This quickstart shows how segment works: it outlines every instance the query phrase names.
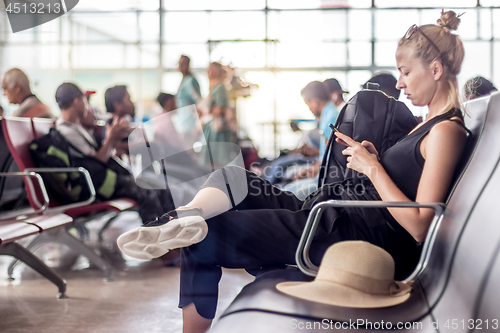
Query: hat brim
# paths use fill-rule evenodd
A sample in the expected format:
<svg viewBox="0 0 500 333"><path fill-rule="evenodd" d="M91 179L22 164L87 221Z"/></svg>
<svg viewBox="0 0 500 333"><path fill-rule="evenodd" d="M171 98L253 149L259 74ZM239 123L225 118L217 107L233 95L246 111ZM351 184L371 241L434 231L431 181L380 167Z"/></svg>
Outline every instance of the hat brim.
<svg viewBox="0 0 500 333"><path fill-rule="evenodd" d="M283 282L276 285L278 290L286 294L306 300L331 305L356 308L378 308L394 306L403 303L410 297L410 293L396 296L384 295L375 295L366 293L343 285L328 281L320 281L317 280L309 282ZM401 282L395 282L399 284L404 284Z"/></svg>

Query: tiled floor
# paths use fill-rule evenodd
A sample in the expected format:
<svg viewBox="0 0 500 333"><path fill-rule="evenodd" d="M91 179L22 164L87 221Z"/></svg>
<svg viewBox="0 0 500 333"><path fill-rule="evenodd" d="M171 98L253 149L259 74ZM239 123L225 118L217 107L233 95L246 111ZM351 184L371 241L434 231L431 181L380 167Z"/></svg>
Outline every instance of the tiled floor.
<svg viewBox="0 0 500 333"><path fill-rule="evenodd" d="M102 272L95 268L90 267L85 259L63 246L55 244L47 244L40 247L35 253L49 264L67 281L67 294L70 298L56 299L57 289L54 285L23 264L15 269L15 281L7 281L7 267L12 258L5 256L0 257L0 333L52 333L56 332L95 333L182 332L181 310L177 308L179 277L179 267L164 267L160 260L142 261L126 258L122 259L113 247L117 236L128 228L139 225L135 213L126 213L106 232L104 242L114 256L112 282L104 282ZM244 285L252 281L252 277L242 270L225 270L222 279L218 316L226 308ZM95 232L100 223L90 224L90 239L86 243L97 248Z"/></svg>

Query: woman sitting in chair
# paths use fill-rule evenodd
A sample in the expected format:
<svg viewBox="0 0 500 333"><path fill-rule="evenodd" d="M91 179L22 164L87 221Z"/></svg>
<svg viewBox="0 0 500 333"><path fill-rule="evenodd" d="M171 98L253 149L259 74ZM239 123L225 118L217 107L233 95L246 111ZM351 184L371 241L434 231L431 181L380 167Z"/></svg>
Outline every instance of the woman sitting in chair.
<svg viewBox="0 0 500 333"><path fill-rule="evenodd" d="M345 146L343 154L348 156L347 167L365 175L364 181L354 189L345 189L342 183L327 184L302 201L289 192L282 192L264 180L237 167L225 167L214 172L192 201L187 205L164 215L146 225L123 234L118 240L120 248L128 255L144 259L158 257L172 249L182 247L179 308L183 308L184 332L204 332L210 325L216 310L221 267L246 269L277 265L295 264L295 252L310 209L317 202L328 199L378 200L408 202L444 202L449 192L454 172L466 140L466 135L458 97L457 78L465 53L460 37L450 32L457 28L460 21L453 11L442 13L437 25L412 26L399 42L396 54L397 67L400 73L397 88L402 89L414 105L428 107L428 118L381 156L370 142L357 142L339 132L335 133L337 143ZM430 208L346 209L328 208L323 215L310 250L311 261L318 265L326 249L334 243L346 240L364 240L387 250L396 262L396 276L406 277L416 265L419 255L418 243L424 241L434 214Z"/></svg>

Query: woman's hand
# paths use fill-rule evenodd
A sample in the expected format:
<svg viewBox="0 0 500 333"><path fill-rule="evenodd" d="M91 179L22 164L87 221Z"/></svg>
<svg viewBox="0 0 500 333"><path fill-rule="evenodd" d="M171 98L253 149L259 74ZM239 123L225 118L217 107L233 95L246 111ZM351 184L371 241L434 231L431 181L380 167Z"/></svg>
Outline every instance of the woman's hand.
<svg viewBox="0 0 500 333"><path fill-rule="evenodd" d="M342 151L342 155L347 155L347 167L368 176L370 179L373 174L373 171L377 169L378 161L378 153L374 145L368 141L364 141L360 143L354 140L348 136L339 132L334 133L337 137L336 142L348 147Z"/></svg>
<svg viewBox="0 0 500 333"><path fill-rule="evenodd" d="M366 148L368 152L376 156L378 161L379 160L380 160L378 152L376 148L373 144L372 142L365 140L361 142L361 145Z"/></svg>

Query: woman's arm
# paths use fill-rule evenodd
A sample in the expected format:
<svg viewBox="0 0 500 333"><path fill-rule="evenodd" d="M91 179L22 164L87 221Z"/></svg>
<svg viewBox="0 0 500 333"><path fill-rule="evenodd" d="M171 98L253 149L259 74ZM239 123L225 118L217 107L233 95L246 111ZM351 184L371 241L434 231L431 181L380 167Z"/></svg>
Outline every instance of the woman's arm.
<svg viewBox="0 0 500 333"><path fill-rule="evenodd" d="M446 200L456 165L460 156L465 140L465 131L460 125L454 122L447 121L435 125L421 143L421 151L425 161L416 196L416 202L442 202ZM347 166L366 175L372 182L383 201L411 201L395 184L379 162L377 156L371 153L359 143L340 133L336 133L337 137L350 146L343 151L343 155L349 155ZM423 208L388 208L390 213L395 219L402 226L419 242L424 241L434 214L433 209Z"/></svg>

